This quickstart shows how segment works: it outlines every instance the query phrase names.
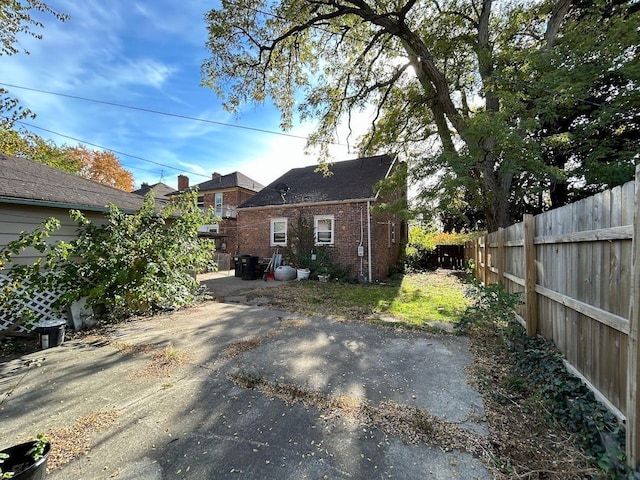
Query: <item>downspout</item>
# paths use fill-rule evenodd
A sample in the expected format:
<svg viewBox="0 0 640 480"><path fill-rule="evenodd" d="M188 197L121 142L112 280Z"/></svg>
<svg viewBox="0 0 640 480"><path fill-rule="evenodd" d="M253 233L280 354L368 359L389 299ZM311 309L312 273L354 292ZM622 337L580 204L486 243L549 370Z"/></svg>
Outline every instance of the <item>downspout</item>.
<svg viewBox="0 0 640 480"><path fill-rule="evenodd" d="M370 204L370 200L367 200L367 213L368 243L368 249L367 247L368 255L368 282L372 282L372 264L371 241L371 225Z"/></svg>

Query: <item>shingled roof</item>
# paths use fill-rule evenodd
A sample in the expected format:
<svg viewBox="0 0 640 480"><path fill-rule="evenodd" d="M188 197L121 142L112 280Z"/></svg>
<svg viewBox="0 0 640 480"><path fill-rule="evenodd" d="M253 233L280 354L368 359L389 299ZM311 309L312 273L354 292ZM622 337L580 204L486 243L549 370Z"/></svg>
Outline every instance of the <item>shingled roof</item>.
<svg viewBox="0 0 640 480"><path fill-rule="evenodd" d="M81 210L106 211L109 204L114 204L124 211L130 212L137 210L141 207L143 198L138 195L93 182L71 173L64 172L31 160L0 153L0 202L18 204L48 206L68 209L72 208Z"/></svg>
<svg viewBox="0 0 640 480"><path fill-rule="evenodd" d="M170 201L172 194L176 192L176 189L169 186L160 182L155 184L151 185L144 183L142 184L141 188L134 191L132 193L142 196L144 196L151 190L153 190L155 199L162 202L167 203Z"/></svg>
<svg viewBox="0 0 640 480"><path fill-rule="evenodd" d="M214 178L210 180L201 183L197 185L199 192L204 192L228 188L238 187L257 192L263 189L264 186L238 171L225 175L220 175L214 174Z"/></svg>
<svg viewBox="0 0 640 480"><path fill-rule="evenodd" d="M288 172L273 182L251 198L240 205L239 208L261 207L273 205L296 204L372 199L376 194L375 187L378 182L388 176L394 163L394 158L388 155L384 155L337 162L330 166L331 176L325 176L320 172L316 172L317 165L293 169Z"/></svg>

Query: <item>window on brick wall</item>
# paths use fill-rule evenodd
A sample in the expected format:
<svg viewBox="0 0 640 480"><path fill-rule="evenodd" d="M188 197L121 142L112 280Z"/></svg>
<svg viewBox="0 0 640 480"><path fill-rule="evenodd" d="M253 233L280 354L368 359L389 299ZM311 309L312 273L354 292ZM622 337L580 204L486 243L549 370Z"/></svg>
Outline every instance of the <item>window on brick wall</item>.
<svg viewBox="0 0 640 480"><path fill-rule="evenodd" d="M333 215L321 215L314 217L314 222L315 244L318 245L334 245L334 227L335 223Z"/></svg>
<svg viewBox="0 0 640 480"><path fill-rule="evenodd" d="M215 205L215 215L218 217L222 217L223 213L223 193L215 193L214 199Z"/></svg>
<svg viewBox="0 0 640 480"><path fill-rule="evenodd" d="M197 198L197 206L201 208L204 208L204 195L198 195Z"/></svg>
<svg viewBox="0 0 640 480"><path fill-rule="evenodd" d="M275 218L271 220L270 246L287 246L287 218Z"/></svg>

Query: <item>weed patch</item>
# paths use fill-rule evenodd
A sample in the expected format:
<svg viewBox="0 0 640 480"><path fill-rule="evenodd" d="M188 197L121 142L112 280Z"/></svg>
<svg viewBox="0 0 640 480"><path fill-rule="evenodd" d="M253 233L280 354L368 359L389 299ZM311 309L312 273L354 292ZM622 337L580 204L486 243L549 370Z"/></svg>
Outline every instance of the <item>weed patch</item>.
<svg viewBox="0 0 640 480"><path fill-rule="evenodd" d="M179 366L189 363L192 359L191 355L185 352L180 351L173 347L172 343L168 343L162 351L153 354L150 363L141 370L133 375L134 378L154 377L161 378L169 376L173 370Z"/></svg>

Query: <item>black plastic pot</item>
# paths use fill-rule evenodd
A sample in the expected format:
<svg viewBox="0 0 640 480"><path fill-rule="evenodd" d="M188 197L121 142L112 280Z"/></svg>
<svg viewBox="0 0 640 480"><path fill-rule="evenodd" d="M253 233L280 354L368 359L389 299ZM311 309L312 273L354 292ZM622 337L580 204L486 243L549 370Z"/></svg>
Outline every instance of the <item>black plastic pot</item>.
<svg viewBox="0 0 640 480"><path fill-rule="evenodd" d="M0 466L3 473L10 472L14 472L13 480L43 480L46 476L46 466L51 446L49 442L47 442L44 449L43 456L36 461L27 453L33 448L36 442L32 441L16 445L1 451L0 452L9 455Z"/></svg>

